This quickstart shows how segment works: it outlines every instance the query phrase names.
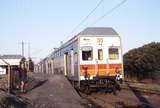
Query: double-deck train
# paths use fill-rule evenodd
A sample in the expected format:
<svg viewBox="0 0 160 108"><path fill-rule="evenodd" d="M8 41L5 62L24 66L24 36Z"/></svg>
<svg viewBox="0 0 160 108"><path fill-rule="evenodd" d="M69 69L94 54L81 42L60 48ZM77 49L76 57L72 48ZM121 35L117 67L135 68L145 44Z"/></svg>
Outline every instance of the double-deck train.
<svg viewBox="0 0 160 108"><path fill-rule="evenodd" d="M62 73L67 76L68 79L77 87L82 88L86 88L88 89L92 87L108 87L108 86L110 82L114 85L114 83L116 79L121 80L123 80L124 75L123 70L123 65L122 46L121 39L117 32L112 28L108 27L90 27L85 29L69 40L58 48L55 49L48 57L44 59L45 62L42 61L39 65L41 70L41 68L46 69L41 71L45 72Z"/></svg>

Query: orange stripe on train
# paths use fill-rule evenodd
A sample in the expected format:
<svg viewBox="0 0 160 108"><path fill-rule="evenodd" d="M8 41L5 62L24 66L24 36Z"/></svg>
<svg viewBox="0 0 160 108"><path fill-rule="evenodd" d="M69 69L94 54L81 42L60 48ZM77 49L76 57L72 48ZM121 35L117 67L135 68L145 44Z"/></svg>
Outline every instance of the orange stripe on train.
<svg viewBox="0 0 160 108"><path fill-rule="evenodd" d="M116 68L122 68L122 64L110 64L107 66L106 64L98 64L97 68L95 64L87 64L85 65L80 65L80 75L83 76L84 76L87 71L87 74L95 76L96 75L102 75L105 76L103 75L110 76L116 76ZM107 68L108 67L108 70Z"/></svg>

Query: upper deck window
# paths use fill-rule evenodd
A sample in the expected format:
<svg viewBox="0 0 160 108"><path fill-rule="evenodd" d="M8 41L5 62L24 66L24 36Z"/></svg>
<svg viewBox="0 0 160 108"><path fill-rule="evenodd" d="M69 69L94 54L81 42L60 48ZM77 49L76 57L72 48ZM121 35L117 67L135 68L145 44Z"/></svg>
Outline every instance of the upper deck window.
<svg viewBox="0 0 160 108"><path fill-rule="evenodd" d="M85 47L82 47L82 60L87 61L88 60L92 60L93 58L93 51L92 47L87 47L89 46Z"/></svg>
<svg viewBox="0 0 160 108"><path fill-rule="evenodd" d="M119 58L119 55L118 48L109 48L109 59L110 59L114 60Z"/></svg>

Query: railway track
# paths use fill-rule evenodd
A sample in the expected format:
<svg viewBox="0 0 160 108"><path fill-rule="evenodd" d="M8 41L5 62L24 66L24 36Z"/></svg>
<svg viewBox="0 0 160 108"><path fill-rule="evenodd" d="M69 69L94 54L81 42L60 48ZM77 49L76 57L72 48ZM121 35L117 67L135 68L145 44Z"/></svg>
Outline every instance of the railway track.
<svg viewBox="0 0 160 108"><path fill-rule="evenodd" d="M153 94L160 95L160 89L151 88L147 88L146 86L148 85L146 83L145 87L144 87L140 87L136 86L136 83L134 83L134 85L131 84L127 82L123 82L125 83L121 85L121 88L124 89L130 90L130 89L144 93ZM143 84L143 86L144 86L144 85Z"/></svg>
<svg viewBox="0 0 160 108"><path fill-rule="evenodd" d="M103 107L101 108L160 108L160 104L159 103L160 99L158 99L160 96L160 94L157 92L150 91L148 90L144 90L141 88L135 88L129 87L126 89L127 88L122 88L122 91L119 92L118 91L116 96L111 93L97 92L92 92L92 94L88 95L84 93L79 91L80 96L85 99L90 100L101 106Z"/></svg>
<svg viewBox="0 0 160 108"><path fill-rule="evenodd" d="M132 104L130 103L124 102L126 101L122 99L121 101L118 96L116 100L116 97L113 96L112 98L110 96L110 99L112 99L114 100L110 101L106 100L109 98L105 98L107 95L108 94L100 93L102 94L87 95L83 93L79 93L82 95L80 96L88 100L91 100L102 107L103 108L109 108L107 107L112 108L160 108L159 106L154 105L150 103L145 102L141 102L141 101L137 103L133 102ZM103 95L105 96L102 96Z"/></svg>

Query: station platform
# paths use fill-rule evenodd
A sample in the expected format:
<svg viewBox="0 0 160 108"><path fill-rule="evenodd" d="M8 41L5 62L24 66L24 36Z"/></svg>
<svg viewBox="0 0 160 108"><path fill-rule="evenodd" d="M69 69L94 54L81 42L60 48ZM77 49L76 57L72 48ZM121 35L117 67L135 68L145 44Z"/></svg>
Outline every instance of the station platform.
<svg viewBox="0 0 160 108"><path fill-rule="evenodd" d="M83 100L82 99L76 91L72 86L65 76L61 75L49 75L35 74L31 77L33 77L37 80L41 80L42 83L40 85L33 89L28 91L26 94L20 95L22 97L28 99L32 104L28 107L37 108L84 108L83 104Z"/></svg>

